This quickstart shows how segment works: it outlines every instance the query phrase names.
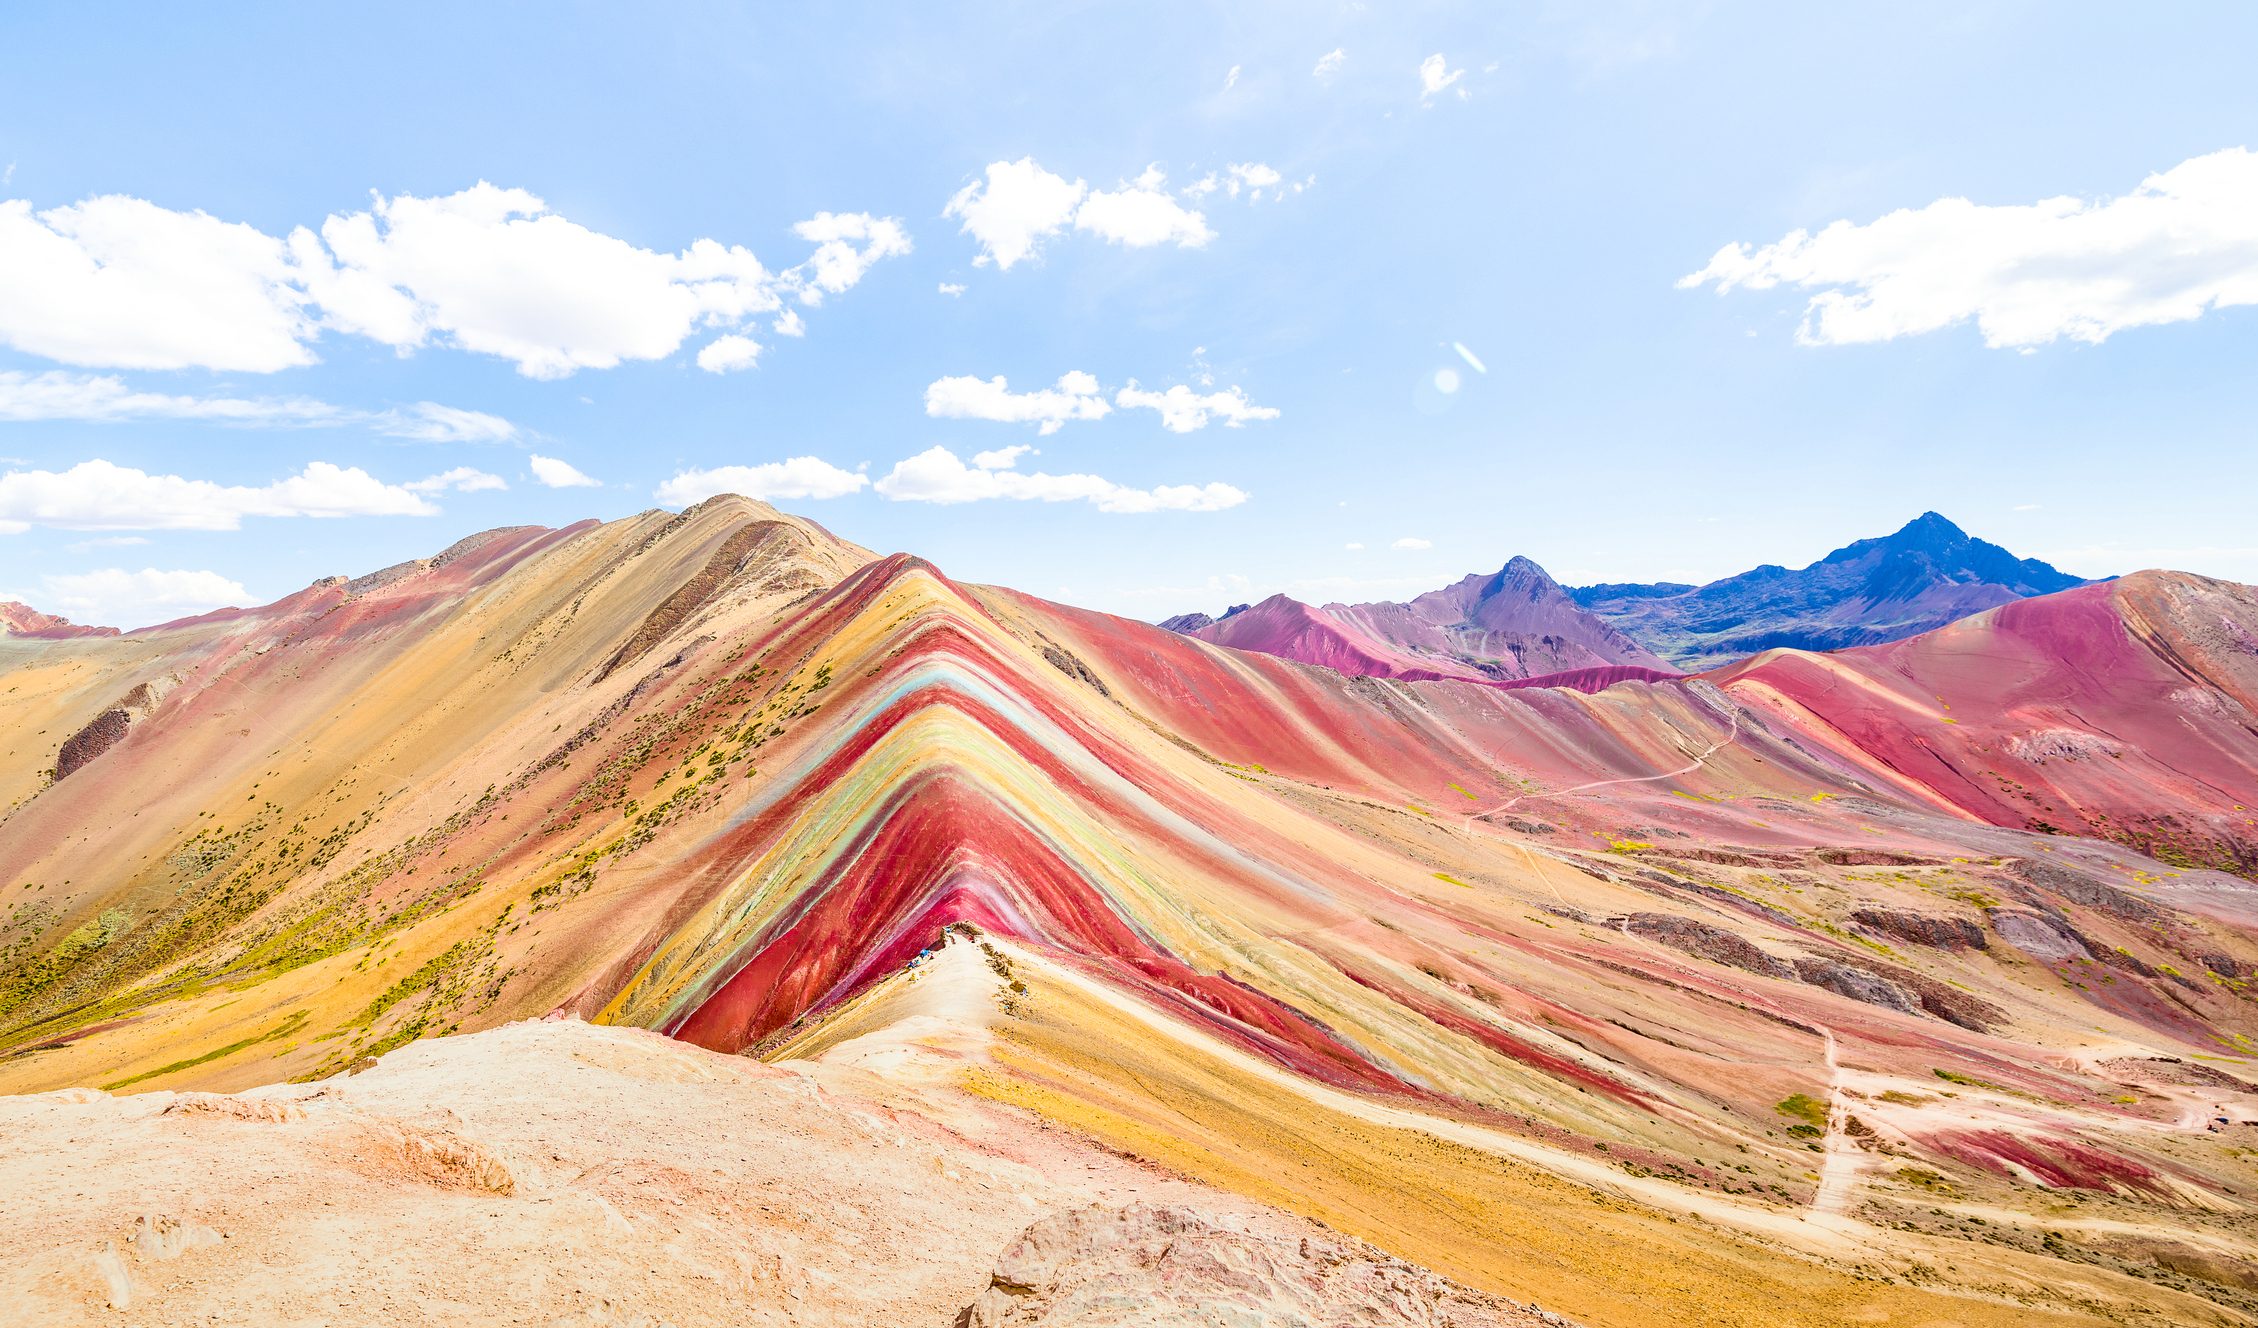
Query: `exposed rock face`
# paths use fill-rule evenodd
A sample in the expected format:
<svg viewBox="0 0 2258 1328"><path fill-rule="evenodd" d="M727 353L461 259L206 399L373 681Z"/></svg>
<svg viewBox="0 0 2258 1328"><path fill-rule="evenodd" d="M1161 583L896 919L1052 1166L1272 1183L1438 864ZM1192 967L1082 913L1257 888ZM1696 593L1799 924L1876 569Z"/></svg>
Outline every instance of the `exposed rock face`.
<svg viewBox="0 0 2258 1328"><path fill-rule="evenodd" d="M1795 961L1796 975L1805 982L1864 1003L1910 1013L1923 1013L1973 1031L1989 1031L2007 1021L2006 1011L1995 1004L1908 969L1857 958L1845 957L1806 957Z"/></svg>
<svg viewBox="0 0 2258 1328"><path fill-rule="evenodd" d="M1124 1208L1087 1207L1036 1223L1000 1255L989 1288L957 1317L958 1328L1203 1328L1225 1324L1256 1328L1324 1328L1349 1324L1383 1328L1529 1328L1567 1323L1561 1316L1461 1287L1448 1279L1312 1225L1300 1239L1178 1207L1134 1205Z"/></svg>
<svg viewBox="0 0 2258 1328"><path fill-rule="evenodd" d="M1798 976L1805 982L1864 1003L1909 1013L1919 1010L1918 1002L1905 989L1885 977L1839 962L1814 958L1797 960L1795 967Z"/></svg>
<svg viewBox="0 0 2258 1328"><path fill-rule="evenodd" d="M1948 950L1982 950L1989 947L1983 928L1973 920L1874 908L1853 910L1850 918L1858 924L1898 940Z"/></svg>
<svg viewBox="0 0 2258 1328"><path fill-rule="evenodd" d="M1940 515L1930 511L1887 537L1854 542L1797 571L1770 564L1699 587L1609 584L1570 589L1575 601L1681 667L1710 667L1773 648L1827 650L1899 640L2017 599L2056 592L2085 583L2040 561L2016 557L2003 548L1971 537Z"/></svg>
<svg viewBox="0 0 2258 1328"><path fill-rule="evenodd" d="M2161 908L2087 871L2052 859L2035 857L2018 859L2010 867L2017 876L2070 902L2105 912L2130 921L2153 922L2165 916Z"/></svg>
<svg viewBox="0 0 2258 1328"><path fill-rule="evenodd" d="M1181 634L1191 634L1212 625L1216 620L1207 614L1199 612L1191 612L1172 616L1160 621L1157 625L1164 629Z"/></svg>
<svg viewBox="0 0 2258 1328"><path fill-rule="evenodd" d="M59 781L110 749L126 736L134 722L153 710L161 691L147 682L135 686L63 743L58 752L54 778Z"/></svg>
<svg viewBox="0 0 2258 1328"><path fill-rule="evenodd" d="M1639 913L1628 917L1624 927L1633 935L1653 940L1688 954L1770 977L1793 978L1797 973L1788 963L1767 953L1736 933L1699 921L1671 914Z"/></svg>
<svg viewBox="0 0 2258 1328"><path fill-rule="evenodd" d="M2006 943L2042 961L2057 962L2092 958L2091 954L2074 930L2042 914L2020 910L1994 909L1988 914L1992 927Z"/></svg>

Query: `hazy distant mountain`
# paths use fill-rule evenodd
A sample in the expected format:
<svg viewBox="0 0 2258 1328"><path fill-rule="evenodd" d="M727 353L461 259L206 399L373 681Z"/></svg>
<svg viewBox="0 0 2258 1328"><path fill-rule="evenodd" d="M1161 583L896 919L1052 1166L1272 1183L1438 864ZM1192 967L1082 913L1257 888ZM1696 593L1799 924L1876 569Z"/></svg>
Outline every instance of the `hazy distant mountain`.
<svg viewBox="0 0 2258 1328"><path fill-rule="evenodd" d="M2086 583L2039 560L2019 558L1999 546L1971 537L1944 517L1929 511L1889 536L1853 542L1802 570L1767 565L1695 588L1674 583L1595 585L1567 590L1574 601L1673 663L1690 670L1711 667L1776 647L1824 650L1897 641L2014 600L2065 590Z"/></svg>
<svg viewBox="0 0 2258 1328"><path fill-rule="evenodd" d="M1188 627L1174 626L1205 615L1183 615L1162 624L1211 642L1324 665L1355 676L1418 678L1445 677L1494 682L1627 666L1638 671L1674 672L1666 662L1617 629L1580 608L1537 563L1517 556L1496 573L1473 575L1405 603L1382 602L1312 606L1282 595L1229 612L1221 619Z"/></svg>
<svg viewBox="0 0 2258 1328"><path fill-rule="evenodd" d="M57 639L90 636L115 636L120 634L118 629L113 627L79 625L59 616L41 612L19 601L0 601L0 636L16 636Z"/></svg>

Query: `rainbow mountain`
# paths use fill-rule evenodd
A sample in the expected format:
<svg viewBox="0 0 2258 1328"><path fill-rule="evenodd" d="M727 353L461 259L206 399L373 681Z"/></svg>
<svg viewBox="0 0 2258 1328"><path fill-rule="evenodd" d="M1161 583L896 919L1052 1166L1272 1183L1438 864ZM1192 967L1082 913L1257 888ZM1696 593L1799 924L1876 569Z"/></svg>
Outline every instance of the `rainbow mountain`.
<svg viewBox="0 0 2258 1328"><path fill-rule="evenodd" d="M1469 1285L1600 1323L2240 1323L2258 1313L2250 1219L2258 1178L2258 591L2162 571L2010 602L1916 638L1825 654L1776 649L1712 672L1576 688L1353 676L951 578L914 556L877 556L805 520L729 495L680 513L477 534L435 556L277 601L116 636L0 637L7 740L0 754L0 1090L217 1091L340 1080L434 1038L550 1016L652 1030L709 1051L798 1065L912 1024L972 1046L934 1083L871 1082L906 1112L967 1100L1343 1232ZM916 981L936 953L975 944L995 979L994 1000L935 1014Z"/></svg>

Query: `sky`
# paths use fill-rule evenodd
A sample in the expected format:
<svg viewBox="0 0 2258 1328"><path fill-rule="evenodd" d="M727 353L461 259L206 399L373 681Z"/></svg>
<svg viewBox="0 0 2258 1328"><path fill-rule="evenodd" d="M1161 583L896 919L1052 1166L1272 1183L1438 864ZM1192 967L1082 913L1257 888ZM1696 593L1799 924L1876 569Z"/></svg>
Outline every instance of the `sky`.
<svg viewBox="0 0 2258 1328"><path fill-rule="evenodd" d="M1313 601L1403 598L1526 554L1565 582L1715 579L1764 562L1798 566L1933 508L1980 536L2086 576L2162 566L2258 582L2258 10L2241 4L1063 4L932 5L10 6L0 13L0 599L131 628L432 554L482 528L618 517L733 490L765 498L874 549L918 552L950 574L1148 619L1286 592Z"/></svg>

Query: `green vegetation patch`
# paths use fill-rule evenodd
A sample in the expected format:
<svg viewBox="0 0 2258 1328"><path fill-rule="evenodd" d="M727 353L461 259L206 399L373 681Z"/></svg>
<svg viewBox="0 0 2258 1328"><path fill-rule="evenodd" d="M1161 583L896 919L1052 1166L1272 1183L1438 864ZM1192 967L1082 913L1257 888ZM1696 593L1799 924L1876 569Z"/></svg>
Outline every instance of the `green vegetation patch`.
<svg viewBox="0 0 2258 1328"><path fill-rule="evenodd" d="M1775 1109L1778 1113L1804 1122L1809 1126L1824 1129L1829 1115L1829 1108L1825 1103L1804 1094L1799 1093L1790 1096L1775 1104Z"/></svg>

